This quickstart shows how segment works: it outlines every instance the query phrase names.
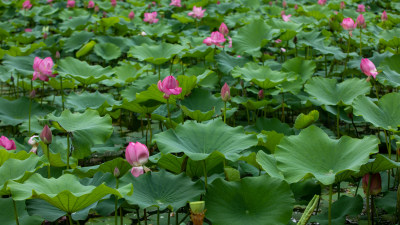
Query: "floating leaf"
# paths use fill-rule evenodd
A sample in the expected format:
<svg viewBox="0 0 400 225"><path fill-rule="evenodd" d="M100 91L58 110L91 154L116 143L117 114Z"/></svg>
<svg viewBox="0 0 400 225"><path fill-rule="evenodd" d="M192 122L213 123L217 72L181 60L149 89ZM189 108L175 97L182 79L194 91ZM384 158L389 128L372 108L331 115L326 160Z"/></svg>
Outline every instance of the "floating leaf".
<svg viewBox="0 0 400 225"><path fill-rule="evenodd" d="M309 126L318 120L319 116L319 112L316 110L312 110L312 111L307 114L307 115L302 113L296 118L294 126L297 129L303 129Z"/></svg>
<svg viewBox="0 0 400 225"><path fill-rule="evenodd" d="M137 58L141 61L145 61L154 64L159 65L164 63L168 61L174 56L181 52L184 48L183 46L166 43L162 43L160 44L154 45L150 45L144 44L140 46L134 46L129 50L129 54L133 57Z"/></svg>
<svg viewBox="0 0 400 225"><path fill-rule="evenodd" d="M105 60L108 61L119 58L120 57L122 53L120 48L116 45L111 43L99 43L101 44L97 44L94 46L94 50L95 54L99 56Z"/></svg>

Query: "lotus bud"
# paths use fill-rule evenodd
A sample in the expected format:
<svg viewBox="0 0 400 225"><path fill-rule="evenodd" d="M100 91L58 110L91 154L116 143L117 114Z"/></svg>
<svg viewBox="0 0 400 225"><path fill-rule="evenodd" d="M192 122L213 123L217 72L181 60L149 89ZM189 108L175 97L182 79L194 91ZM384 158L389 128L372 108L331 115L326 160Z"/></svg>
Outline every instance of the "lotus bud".
<svg viewBox="0 0 400 225"><path fill-rule="evenodd" d="M40 134L40 138L44 144L48 145L52 143L52 133L49 127L47 126L49 125L45 125L41 133Z"/></svg>
<svg viewBox="0 0 400 225"><path fill-rule="evenodd" d="M99 6L97 4L94 9L95 12L99 12Z"/></svg>
<svg viewBox="0 0 400 225"><path fill-rule="evenodd" d="M36 91L34 90L33 89L30 93L29 97L32 99L35 98L36 95Z"/></svg>
<svg viewBox="0 0 400 225"><path fill-rule="evenodd" d="M58 50L55 55L56 60L57 59L60 59L60 52Z"/></svg>
<svg viewBox="0 0 400 225"><path fill-rule="evenodd" d="M298 5L296 3L294 6L295 11L296 10L298 10Z"/></svg>
<svg viewBox="0 0 400 225"><path fill-rule="evenodd" d="M382 22L387 20L388 19L386 11L383 11L382 16L381 14L381 18Z"/></svg>
<svg viewBox="0 0 400 225"><path fill-rule="evenodd" d="M365 28L366 27L366 23L363 15L361 14L357 17L356 21L357 27L361 28Z"/></svg>
<svg viewBox="0 0 400 225"><path fill-rule="evenodd" d="M133 11L130 11L129 16L130 20L134 19L135 15Z"/></svg>
<svg viewBox="0 0 400 225"><path fill-rule="evenodd" d="M230 88L227 83L225 83L222 88L221 91L221 96L222 100L226 102L229 101L231 96L230 95Z"/></svg>
<svg viewBox="0 0 400 225"><path fill-rule="evenodd" d="M344 9L345 7L345 3L346 2L342 1L340 3L340 9Z"/></svg>
<svg viewBox="0 0 400 225"><path fill-rule="evenodd" d="M136 167L144 165L146 163L147 163L149 156L149 152L147 146L139 142L133 143L135 142L130 142L126 149L125 154L126 159L132 166Z"/></svg>
<svg viewBox="0 0 400 225"><path fill-rule="evenodd" d="M113 174L115 177L119 177L120 175L120 169L119 171L118 167L115 167Z"/></svg>
<svg viewBox="0 0 400 225"><path fill-rule="evenodd" d="M264 97L264 92L262 88L258 93L258 97L259 99L263 99Z"/></svg>
<svg viewBox="0 0 400 225"><path fill-rule="evenodd" d="M365 194L367 194L368 187L368 183L370 182L369 193L369 195L376 195L380 193L382 188L381 185L381 177L379 173L371 174L368 173L364 175L362 179L362 186Z"/></svg>

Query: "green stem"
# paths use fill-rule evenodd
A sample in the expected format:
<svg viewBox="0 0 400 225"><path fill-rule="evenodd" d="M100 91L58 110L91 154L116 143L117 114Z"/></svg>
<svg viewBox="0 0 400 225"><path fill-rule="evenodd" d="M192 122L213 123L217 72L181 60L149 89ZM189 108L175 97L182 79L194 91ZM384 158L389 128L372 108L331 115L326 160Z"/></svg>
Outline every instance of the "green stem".
<svg viewBox="0 0 400 225"><path fill-rule="evenodd" d="M347 56L346 55L345 65L343 73L346 71L348 59L349 57L350 46L351 40L350 42L351 38L350 34L349 33L348 41ZM353 78L353 75L352 76Z"/></svg>
<svg viewBox="0 0 400 225"><path fill-rule="evenodd" d="M118 196L115 196L115 212L114 216L115 220L115 225L119 224L118 223ZM118 189L119 183L119 181L117 177L116 179L116 189Z"/></svg>
<svg viewBox="0 0 400 225"><path fill-rule="evenodd" d="M41 107L43 107L43 102L44 90L45 84L43 80L42 84L42 88L41 101Z"/></svg>
<svg viewBox="0 0 400 225"><path fill-rule="evenodd" d="M151 115L149 115L147 119L148 124L148 128L150 133L149 141L150 139L149 144L150 145L152 141L152 135L151 120Z"/></svg>
<svg viewBox="0 0 400 225"><path fill-rule="evenodd" d="M374 80L373 83L375 91L376 96L379 101L379 96L377 86L376 88L376 83Z"/></svg>
<svg viewBox="0 0 400 225"><path fill-rule="evenodd" d="M161 80L161 74L160 76L161 72L161 65L159 65L158 68L158 79Z"/></svg>
<svg viewBox="0 0 400 225"><path fill-rule="evenodd" d="M338 104L337 109L337 125L336 123L337 127L337 138L340 138L340 108Z"/></svg>
<svg viewBox="0 0 400 225"><path fill-rule="evenodd" d="M120 220L120 224L123 225L123 218L122 207L119 208Z"/></svg>
<svg viewBox="0 0 400 225"><path fill-rule="evenodd" d="M51 163L50 159L50 155L49 144L46 144L47 150L47 154L49 163L48 168L48 178L51 178L51 165L50 161Z"/></svg>
<svg viewBox="0 0 400 225"><path fill-rule="evenodd" d="M179 220L178 213L178 209L175 213L175 225L179 225Z"/></svg>
<svg viewBox="0 0 400 225"><path fill-rule="evenodd" d="M362 58L362 29L360 25L360 55Z"/></svg>
<svg viewBox="0 0 400 225"><path fill-rule="evenodd" d="M326 54L324 55L325 61L325 77L329 76L328 75L327 68L327 59Z"/></svg>
<svg viewBox="0 0 400 225"><path fill-rule="evenodd" d="M388 150L388 156L390 160L391 158L391 145L390 134L389 132L389 136L386 130L384 130L386 145L386 146ZM390 186L390 168L388 171L388 189Z"/></svg>
<svg viewBox="0 0 400 225"><path fill-rule="evenodd" d="M147 225L147 213L145 208L144 210L144 215L145 225Z"/></svg>
<svg viewBox="0 0 400 225"><path fill-rule="evenodd" d="M167 224L170 225L170 219L171 215L170 217L171 212L169 209L167 213L168 213L168 219Z"/></svg>
<svg viewBox="0 0 400 225"><path fill-rule="evenodd" d="M65 108L64 105L64 97L63 84L63 80L61 74L60 76L60 84L61 92L62 104L62 108L63 112Z"/></svg>
<svg viewBox="0 0 400 225"><path fill-rule="evenodd" d="M366 208L368 220L368 225L372 224L371 223L371 220L370 205L369 199L370 195L370 187L372 176L372 174L369 174L369 178L367 187L366 198Z"/></svg>
<svg viewBox="0 0 400 225"><path fill-rule="evenodd" d="M29 117L28 124L28 137L31 137L31 114L32 102L32 98L30 98L29 106L29 110L28 117Z"/></svg>
<svg viewBox="0 0 400 225"><path fill-rule="evenodd" d="M160 225L160 211L158 207L157 212L157 225Z"/></svg>
<svg viewBox="0 0 400 225"><path fill-rule="evenodd" d="M206 162L207 161L203 160L203 170L205 178L205 190L207 191L208 184L207 181L207 175Z"/></svg>
<svg viewBox="0 0 400 225"><path fill-rule="evenodd" d="M72 215L68 213L67 216L69 221L69 225L73 225L73 221L71 216Z"/></svg>
<svg viewBox="0 0 400 225"><path fill-rule="evenodd" d="M340 183L341 182L338 182L337 189L338 198L337 199L341 198L340 197L341 190Z"/></svg>
<svg viewBox="0 0 400 225"><path fill-rule="evenodd" d="M284 103L285 105L284 100L284 94L282 91L282 115L281 120L284 124L285 122L285 111L284 108L285 110Z"/></svg>
<svg viewBox="0 0 400 225"><path fill-rule="evenodd" d="M170 128L172 128L172 124L170 112L169 105L169 98L167 98L167 104L168 118L170 121Z"/></svg>
<svg viewBox="0 0 400 225"><path fill-rule="evenodd" d="M141 225L140 216L140 212L138 207L136 210L137 211L137 215L138 225Z"/></svg>
<svg viewBox="0 0 400 225"><path fill-rule="evenodd" d="M69 131L67 134L67 171L70 167L69 163L70 153L70 144L69 135Z"/></svg>
<svg viewBox="0 0 400 225"><path fill-rule="evenodd" d="M19 225L18 213L16 205L16 202L13 200L12 199L13 203L14 213L16 225Z"/></svg>
<svg viewBox="0 0 400 225"><path fill-rule="evenodd" d="M331 208L332 210L332 189L333 189L332 185L333 187L332 183L329 188L329 200L328 215L328 224L331 225L332 225L332 215L331 210L332 212Z"/></svg>
<svg viewBox="0 0 400 225"><path fill-rule="evenodd" d="M224 122L226 125L226 100L224 103Z"/></svg>

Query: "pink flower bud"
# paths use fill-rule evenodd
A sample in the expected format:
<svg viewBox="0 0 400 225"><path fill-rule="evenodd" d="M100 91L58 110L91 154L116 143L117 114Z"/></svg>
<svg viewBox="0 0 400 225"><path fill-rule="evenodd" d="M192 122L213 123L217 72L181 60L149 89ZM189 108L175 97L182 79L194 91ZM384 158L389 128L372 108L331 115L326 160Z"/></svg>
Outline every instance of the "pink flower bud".
<svg viewBox="0 0 400 225"><path fill-rule="evenodd" d="M365 5L361 4L359 4L357 10L355 11L360 12L365 12Z"/></svg>
<svg viewBox="0 0 400 225"><path fill-rule="evenodd" d="M129 16L129 17L131 20L134 19L135 15L133 11L130 11Z"/></svg>
<svg viewBox="0 0 400 225"><path fill-rule="evenodd" d="M376 195L380 193L382 188L381 185L381 177L379 173L371 174L368 173L364 175L362 179L362 186L365 194L367 194L367 192L369 181L370 181L369 196L370 195ZM371 180L370 180L370 176L371 176Z"/></svg>
<svg viewBox="0 0 400 225"><path fill-rule="evenodd" d="M219 28L219 32L223 34L224 36L228 35L229 31L229 30L226 25L225 23L222 23Z"/></svg>
<svg viewBox="0 0 400 225"><path fill-rule="evenodd" d="M115 0L110 0L112 7L115 7L117 5L117 1Z"/></svg>
<svg viewBox="0 0 400 225"><path fill-rule="evenodd" d="M362 14L358 14L360 15L358 16L356 21L357 27L364 28L366 27L366 23L363 15Z"/></svg>
<svg viewBox="0 0 400 225"><path fill-rule="evenodd" d="M355 29L356 25L354 22L355 21L351 18L344 18L341 24L341 25L343 28L343 29L351 31Z"/></svg>
<svg viewBox="0 0 400 225"><path fill-rule="evenodd" d="M342 1L340 3L340 9L344 9L345 7L345 3L346 2Z"/></svg>
<svg viewBox="0 0 400 225"><path fill-rule="evenodd" d="M181 7L181 0L171 0L171 3L168 5L172 6Z"/></svg>
<svg viewBox="0 0 400 225"><path fill-rule="evenodd" d="M146 163L147 163L149 156L149 152L146 146L147 145L142 144L139 142L133 143L135 142L130 142L126 149L125 154L126 160L133 166L140 166L145 164Z"/></svg>
<svg viewBox="0 0 400 225"><path fill-rule="evenodd" d="M156 23L160 20L156 18L157 16L157 12L153 12L151 13L144 13L144 20L142 21L147 22L150 24Z"/></svg>
<svg viewBox="0 0 400 225"><path fill-rule="evenodd" d="M318 0L318 4L321 5L325 5L327 1L328 0Z"/></svg>
<svg viewBox="0 0 400 225"><path fill-rule="evenodd" d="M368 82L370 78L371 75L375 80L376 78L376 74L377 76L378 72L373 62L366 58L365 58L361 60L360 67L362 72L367 76L368 76Z"/></svg>
<svg viewBox="0 0 400 225"><path fill-rule="evenodd" d="M49 125L45 125L41 133L40 134L40 139L41 139L43 143L47 144L47 145L52 143L52 133L49 127L47 126Z"/></svg>
<svg viewBox="0 0 400 225"><path fill-rule="evenodd" d="M204 17L204 13L206 10L205 8L203 11L202 7L199 7L193 6L192 12L190 12L189 11L188 16L190 16L194 18L200 19Z"/></svg>
<svg viewBox="0 0 400 225"><path fill-rule="evenodd" d="M16 149L16 145L14 141L7 138L8 137L2 136L0 138L0 146L4 147L7 150L14 150Z"/></svg>
<svg viewBox="0 0 400 225"><path fill-rule="evenodd" d="M386 11L383 11L382 16L381 14L381 19L382 21L386 21L388 19Z"/></svg>
<svg viewBox="0 0 400 225"><path fill-rule="evenodd" d="M296 10L298 10L298 5L296 3L294 6L295 11Z"/></svg>
<svg viewBox="0 0 400 225"><path fill-rule="evenodd" d="M75 6L75 1L73 0L68 0L67 3L67 8L74 8Z"/></svg>
<svg viewBox="0 0 400 225"><path fill-rule="evenodd" d="M283 21L287 22L290 21L291 14L287 15L282 15L281 14Z"/></svg>
<svg viewBox="0 0 400 225"><path fill-rule="evenodd" d="M258 93L258 97L259 99L263 99L264 97L264 92L262 88Z"/></svg>
<svg viewBox="0 0 400 225"><path fill-rule="evenodd" d="M113 174L115 177L119 177L120 175L120 169L119 171L118 167L115 167Z"/></svg>
<svg viewBox="0 0 400 225"><path fill-rule="evenodd" d="M56 59L60 59L60 52L58 51L56 51L55 57Z"/></svg>
<svg viewBox="0 0 400 225"><path fill-rule="evenodd" d="M95 3L91 0L90 0L87 7L88 8L90 9L95 7Z"/></svg>
<svg viewBox="0 0 400 225"><path fill-rule="evenodd" d="M99 6L96 5L94 9L95 12L99 12Z"/></svg>
<svg viewBox="0 0 400 225"><path fill-rule="evenodd" d="M22 9L27 10L31 8L32 6L31 2L29 1L31 0L28 0L24 1L22 5Z"/></svg>
<svg viewBox="0 0 400 225"><path fill-rule="evenodd" d="M225 83L222 88L221 91L221 96L222 100L226 102L230 100L231 96L230 95L230 88L227 83Z"/></svg>
<svg viewBox="0 0 400 225"><path fill-rule="evenodd" d="M282 2L282 7L285 8L287 7L287 2L284 0Z"/></svg>
<svg viewBox="0 0 400 225"><path fill-rule="evenodd" d="M159 80L157 85L159 90L164 93L164 98L167 99L168 99L170 95L178 95L182 92L182 88L178 86L180 85L179 84L178 80L174 79L176 78L172 76L167 76L163 81Z"/></svg>

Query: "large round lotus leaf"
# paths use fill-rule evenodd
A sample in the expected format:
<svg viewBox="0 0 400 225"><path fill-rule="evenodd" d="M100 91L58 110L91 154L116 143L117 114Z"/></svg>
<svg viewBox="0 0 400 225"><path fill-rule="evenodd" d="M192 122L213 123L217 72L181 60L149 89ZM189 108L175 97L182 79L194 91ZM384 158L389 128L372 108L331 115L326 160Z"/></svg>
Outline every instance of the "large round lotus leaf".
<svg viewBox="0 0 400 225"><path fill-rule="evenodd" d="M147 35L152 36L156 36L161 37L166 34L171 33L171 26L167 26L163 24L159 23L156 24L142 25L141 28Z"/></svg>
<svg viewBox="0 0 400 225"><path fill-rule="evenodd" d="M217 62L218 69L225 74L229 74L233 69L233 68L237 66L242 67L249 61L247 58L243 57L235 57L228 54L224 51L223 51L214 57Z"/></svg>
<svg viewBox="0 0 400 225"><path fill-rule="evenodd" d="M400 167L400 162L396 162L392 160L391 160L385 156L378 153L374 159L370 159L368 163L363 165L361 168L359 173L360 175L361 176L367 173L369 173L373 174L377 173L391 169Z"/></svg>
<svg viewBox="0 0 400 225"><path fill-rule="evenodd" d="M8 125L15 126L29 120L29 107L30 101L27 97L22 97L15 100L8 100L0 97L0 120L3 125ZM38 116L42 116L47 115L50 111L48 107L42 108L36 101L32 101L31 110L31 120L35 119Z"/></svg>
<svg viewBox="0 0 400 225"><path fill-rule="evenodd" d="M223 123L221 119L217 119L206 123L197 123L193 121L186 121L184 125L178 125L175 130L171 129L155 135L154 138L161 152L165 154L170 153L176 153L183 152L191 159L196 161L205 159L213 152L217 151L225 156L228 160L236 161L239 157L240 152L257 144L257 139L255 135L245 135L242 127L231 127Z"/></svg>
<svg viewBox="0 0 400 225"><path fill-rule="evenodd" d="M294 199L293 194L288 184L284 181L280 179L263 176L257 177L249 177L237 182L228 182L221 179L216 179L209 187L205 199L207 212L206 216L214 225L223 225L227 224L234 225L241 225L245 224L258 225L272 224L277 225L284 224L288 224L291 217L294 204Z"/></svg>
<svg viewBox="0 0 400 225"><path fill-rule="evenodd" d="M99 56L105 60L108 61L115 59L116 59L122 55L121 50L117 45L110 43L101 43L95 45L94 50L95 54Z"/></svg>
<svg viewBox="0 0 400 225"><path fill-rule="evenodd" d="M199 195L204 192L203 185L199 182L192 182L190 178L183 175L184 174L177 175L161 170L162 171L147 173L142 175L137 178L129 174L120 179L122 183L133 183L134 191L131 196L126 197L127 202L131 204L137 204L140 208L144 209L151 206L155 206L162 210L166 209L167 207L173 210L176 210L186 205L190 201L198 200Z"/></svg>
<svg viewBox="0 0 400 225"><path fill-rule="evenodd" d="M52 114L48 116L48 119L52 120L54 125L59 129L67 132L72 133L72 143L74 147L73 155L77 158L82 158L87 156L91 154L90 148L96 144L104 144L113 132L112 121L110 115L105 115L104 117L100 117L97 111L88 109L83 113L72 113L68 110L63 111L59 117L55 116Z"/></svg>
<svg viewBox="0 0 400 225"><path fill-rule="evenodd" d="M67 213L72 213L80 210L98 201L108 194L112 194L121 197L123 196L118 191L103 184L96 187L94 186L83 186L75 175L67 174L63 175L56 179L52 178L48 179L44 178L38 174L34 174L26 181L22 184L11 181L8 186L11 190L12 195L14 200L24 200L34 198L39 198L44 200Z"/></svg>
<svg viewBox="0 0 400 225"><path fill-rule="evenodd" d="M365 81L365 79L360 79L356 78L348 79L338 84L336 79L323 78L319 77L315 77L309 80L305 86L305 91L309 93L316 102L322 105L336 105L341 104L350 105L356 97L360 95L364 95L370 92L370 83Z"/></svg>
<svg viewBox="0 0 400 225"><path fill-rule="evenodd" d="M272 28L265 23L264 20L255 20L239 29L236 35L232 37L233 41L233 48L238 54L242 54L246 53L255 57L260 57L261 53L260 49L272 38L273 33Z"/></svg>
<svg viewBox="0 0 400 225"><path fill-rule="evenodd" d="M141 61L145 61L154 64L159 65L164 63L168 61L174 56L179 53L184 49L184 47L180 45L176 45L167 43L162 43L160 44L154 45L150 45L144 44L140 46L134 46L129 50L129 54L133 57L134 57Z"/></svg>
<svg viewBox="0 0 400 225"><path fill-rule="evenodd" d="M84 167L80 167L76 168L71 171L68 171L80 177L92 177L98 172L109 173L113 174L115 168L118 168L120 172L120 176L122 176L132 168L132 167L125 159L121 158L116 158L114 159L106 162L99 165Z"/></svg>
<svg viewBox="0 0 400 225"><path fill-rule="evenodd" d="M79 82L85 85L96 83L102 80L108 79L115 72L109 67L104 68L98 65L91 66L86 62L70 57L68 57L59 61L59 74L69 75L75 79Z"/></svg>
<svg viewBox="0 0 400 225"><path fill-rule="evenodd" d="M14 56L5 55L2 63L11 71L15 71L22 74L27 75L33 75L34 71L32 65L33 67L34 57L32 56L18 56L12 57Z"/></svg>
<svg viewBox="0 0 400 225"><path fill-rule="evenodd" d="M396 131L398 126L400 126L400 93L389 93L380 98L377 104L376 104L370 99L365 96L360 96L355 99L353 103L354 114L357 115L363 116L364 120L373 124L374 126L383 128L383 129Z"/></svg>
<svg viewBox="0 0 400 225"><path fill-rule="evenodd" d="M113 96L110 94L102 94L97 91L93 93L84 92L80 94L71 93L67 98L66 102L68 108L72 108L76 111L82 112L86 110L87 108L94 109L98 109L103 108L117 104L118 102L114 100Z"/></svg>
<svg viewBox="0 0 400 225"><path fill-rule="evenodd" d="M272 88L285 81L295 80L297 78L291 73L285 73L271 70L268 66L262 66L255 63L250 62L243 67L235 67L232 71L232 76L235 78L239 77L246 81L253 82L260 87L264 89Z"/></svg>
<svg viewBox="0 0 400 225"><path fill-rule="evenodd" d="M297 58L290 59L286 61L286 62L282 64L282 70L286 72L294 72L300 76L301 77L297 79L303 82L304 82L311 78L314 73L316 68L316 64L314 61L308 60L304 60L304 59L300 57L295 57Z"/></svg>
<svg viewBox="0 0 400 225"><path fill-rule="evenodd" d="M82 31L80 32L75 32L65 41L64 48L66 52L71 52L80 48L81 48L81 46L88 42L90 39L94 37L94 35L92 32Z"/></svg>
<svg viewBox="0 0 400 225"><path fill-rule="evenodd" d="M281 133L287 135L287 136L295 134L292 128L287 124L286 123L282 123L279 119L273 118L268 118L260 117L262 118L257 118L256 122L254 125L246 127L246 131L259 133L262 131L276 131L277 133Z"/></svg>
<svg viewBox="0 0 400 225"><path fill-rule="evenodd" d="M7 160L0 168L0 195L6 195L10 193L7 190L7 183L10 181L22 182L30 177L30 176L43 166L38 166L39 162L39 158L35 155L31 155L30 157L24 160L13 159L13 158Z"/></svg>
<svg viewBox="0 0 400 225"><path fill-rule="evenodd" d="M16 224L14 211L14 205L13 198L9 197L11 198L0 198L0 216L1 224L4 225L14 225ZM30 216L26 210L26 206L24 201L17 201L15 202L18 215L19 223L19 224L24 225L40 225L43 223L43 219L39 217L34 215Z"/></svg>
<svg viewBox="0 0 400 225"><path fill-rule="evenodd" d="M213 115L221 115L221 110L224 106L222 99L214 96L208 91L203 89L195 89L192 93L181 102L181 107L184 113L191 118L199 121L203 121L211 119Z"/></svg>
<svg viewBox="0 0 400 225"><path fill-rule="evenodd" d="M369 155L378 152L378 148L379 140L374 136L367 136L362 139L357 139L344 136L339 139L330 139L328 135L321 129L315 126L311 126L299 132L301 134L294 136L284 137L277 147L274 155L277 162L277 167L283 174L286 180L290 183L297 182L306 177L313 176L324 185L329 185L335 183L335 175L348 170L358 172L363 164L368 163Z"/></svg>
<svg viewBox="0 0 400 225"><path fill-rule="evenodd" d="M25 151L20 151L16 153L14 152L16 151L9 151L4 149L0 149L0 166L2 166L7 160L12 158L13 159L24 160L30 157L33 153L28 153Z"/></svg>

